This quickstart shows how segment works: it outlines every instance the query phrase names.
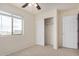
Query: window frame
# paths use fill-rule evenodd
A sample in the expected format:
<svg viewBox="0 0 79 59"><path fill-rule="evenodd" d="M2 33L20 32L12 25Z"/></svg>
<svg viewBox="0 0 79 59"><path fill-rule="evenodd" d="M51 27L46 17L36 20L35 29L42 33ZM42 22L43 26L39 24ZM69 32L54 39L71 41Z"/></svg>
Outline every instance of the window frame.
<svg viewBox="0 0 79 59"><path fill-rule="evenodd" d="M12 19L12 35L22 35L23 33L23 22L22 18L17 18L21 20L22 20L22 25L20 26L22 26L21 30L22 28L21 33L22 34L14 34L13 31L13 27L14 29L13 24L13 17Z"/></svg>
<svg viewBox="0 0 79 59"><path fill-rule="evenodd" d="M4 13L2 13L0 12L0 15L8 16L11 17L11 21L12 21L12 23L11 23L12 25L11 28L12 30L11 30L11 34L10 35L23 35L24 33L23 31L24 31L24 26L23 25L24 25L23 17L13 14L10 13L10 14L6 12L6 13L3 11L2 12L4 12ZM22 25L21 26L23 27L21 29L22 29L20 34L15 34L13 33L13 18L18 18L19 19L22 20ZM8 36L8 35L2 35L0 34L0 36ZM7 13L7 14L6 13Z"/></svg>

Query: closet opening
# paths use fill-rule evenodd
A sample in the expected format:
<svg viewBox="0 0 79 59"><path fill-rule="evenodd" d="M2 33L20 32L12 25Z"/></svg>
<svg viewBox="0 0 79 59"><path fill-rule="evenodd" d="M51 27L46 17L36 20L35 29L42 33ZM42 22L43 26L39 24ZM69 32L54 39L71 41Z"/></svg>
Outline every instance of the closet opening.
<svg viewBox="0 0 79 59"><path fill-rule="evenodd" d="M44 27L45 35L45 41L44 39L45 46L49 45L52 46L53 44L53 17L49 17L51 18L46 18L44 19L44 23L45 27L44 25L45 29Z"/></svg>

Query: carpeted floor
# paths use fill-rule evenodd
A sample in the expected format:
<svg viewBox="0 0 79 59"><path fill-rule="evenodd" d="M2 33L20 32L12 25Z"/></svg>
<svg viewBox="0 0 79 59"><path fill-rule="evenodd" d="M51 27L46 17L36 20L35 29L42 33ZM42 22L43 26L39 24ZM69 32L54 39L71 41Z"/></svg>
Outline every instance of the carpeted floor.
<svg viewBox="0 0 79 59"><path fill-rule="evenodd" d="M66 48L61 48L57 50L55 50L50 46L40 47L42 46L32 46L32 47L25 49L22 50L11 54L7 56L79 56L79 50Z"/></svg>

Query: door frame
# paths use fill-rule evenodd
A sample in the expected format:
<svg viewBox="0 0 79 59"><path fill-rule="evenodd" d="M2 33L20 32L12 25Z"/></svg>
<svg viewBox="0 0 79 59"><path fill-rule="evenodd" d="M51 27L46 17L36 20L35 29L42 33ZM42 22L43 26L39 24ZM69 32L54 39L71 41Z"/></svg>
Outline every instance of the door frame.
<svg viewBox="0 0 79 59"><path fill-rule="evenodd" d="M45 23L46 19L54 19L54 17L46 17L48 18L44 18L44 45L46 45L46 40L45 37L46 39L45 35L46 37L46 32L45 28L46 30L45 26L46 27ZM53 42L52 41L52 43L53 43ZM53 45L52 44L52 46L53 46Z"/></svg>
<svg viewBox="0 0 79 59"><path fill-rule="evenodd" d="M78 19L77 18L78 22L78 41L77 46L78 44L78 50L79 48L79 12L77 17Z"/></svg>

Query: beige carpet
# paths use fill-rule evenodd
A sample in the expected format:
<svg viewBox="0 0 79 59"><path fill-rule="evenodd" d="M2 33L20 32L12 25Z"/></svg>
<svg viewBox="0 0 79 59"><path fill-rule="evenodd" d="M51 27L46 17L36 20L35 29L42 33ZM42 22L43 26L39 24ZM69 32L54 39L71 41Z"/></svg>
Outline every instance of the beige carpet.
<svg viewBox="0 0 79 59"><path fill-rule="evenodd" d="M57 50L55 50L50 46L40 47L42 46L32 46L32 47L19 51L15 53L13 53L7 56L78 56L79 54L79 50L73 49L61 48Z"/></svg>

